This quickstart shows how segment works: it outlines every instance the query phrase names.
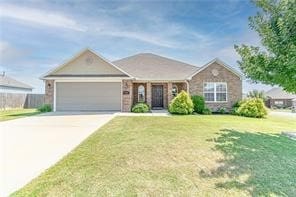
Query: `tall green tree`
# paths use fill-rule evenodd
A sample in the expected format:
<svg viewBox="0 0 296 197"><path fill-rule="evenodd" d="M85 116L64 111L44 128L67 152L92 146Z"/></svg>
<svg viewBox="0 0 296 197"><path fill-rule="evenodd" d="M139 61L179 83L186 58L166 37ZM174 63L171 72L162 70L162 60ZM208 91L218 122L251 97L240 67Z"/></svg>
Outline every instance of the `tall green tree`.
<svg viewBox="0 0 296 197"><path fill-rule="evenodd" d="M255 0L253 1L260 10L256 15L249 18L249 24L252 29L258 32L261 39L261 42L264 48L243 45L239 46L235 45L235 49L241 57L241 61L238 62L242 70L248 78L256 82L261 82L265 84L278 85L287 91L296 93L296 0Z"/></svg>

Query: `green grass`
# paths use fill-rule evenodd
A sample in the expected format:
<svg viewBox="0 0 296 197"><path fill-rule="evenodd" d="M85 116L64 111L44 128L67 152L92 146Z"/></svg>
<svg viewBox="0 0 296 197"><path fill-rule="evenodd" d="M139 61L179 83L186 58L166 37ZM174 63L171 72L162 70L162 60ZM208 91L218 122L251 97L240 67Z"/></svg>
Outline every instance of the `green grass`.
<svg viewBox="0 0 296 197"><path fill-rule="evenodd" d="M226 115L217 115L197 116L150 117L117 117L93 134L79 146L54 166L49 169L19 191L15 192L12 196L135 196L268 196L276 195L281 196L293 196L296 192L296 142L278 134L284 130L296 130L296 119L289 118L283 119L276 117L269 117L265 119L257 119Z"/></svg>
<svg viewBox="0 0 296 197"><path fill-rule="evenodd" d="M37 109L14 109L10 110L1 110L0 113L0 122L2 121L11 120L13 119L25 117L39 114L40 112L37 111Z"/></svg>

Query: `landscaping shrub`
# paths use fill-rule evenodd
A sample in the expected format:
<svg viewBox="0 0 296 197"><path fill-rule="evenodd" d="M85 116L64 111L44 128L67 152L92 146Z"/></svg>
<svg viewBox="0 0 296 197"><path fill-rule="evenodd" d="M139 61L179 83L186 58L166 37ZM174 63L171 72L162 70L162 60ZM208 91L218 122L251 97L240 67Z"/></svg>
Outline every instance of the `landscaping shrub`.
<svg viewBox="0 0 296 197"><path fill-rule="evenodd" d="M171 102L169 106L169 112L173 114L184 114L182 115L192 114L193 110L193 103L190 97L185 91L181 91Z"/></svg>
<svg viewBox="0 0 296 197"><path fill-rule="evenodd" d="M238 102L234 103L230 112L232 114L237 115L237 111L240 106L242 101L236 101Z"/></svg>
<svg viewBox="0 0 296 197"><path fill-rule="evenodd" d="M217 113L222 114L226 114L227 113L227 109L223 107L220 107L217 111Z"/></svg>
<svg viewBox="0 0 296 197"><path fill-rule="evenodd" d="M194 108L194 112L201 114L202 114L204 109L205 109L205 101L203 96L195 95L194 94L191 98L193 103Z"/></svg>
<svg viewBox="0 0 296 197"><path fill-rule="evenodd" d="M132 108L132 112L137 113L146 113L150 111L150 110L149 106L145 103L139 103L135 104Z"/></svg>
<svg viewBox="0 0 296 197"><path fill-rule="evenodd" d="M205 107L202 112L202 114L208 115L212 114L212 112L209 108Z"/></svg>
<svg viewBox="0 0 296 197"><path fill-rule="evenodd" d="M240 104L240 105L235 112L237 114L242 116L260 118L265 117L267 114L267 110L262 99L258 98L249 98L245 100L243 100Z"/></svg>
<svg viewBox="0 0 296 197"><path fill-rule="evenodd" d="M50 104L43 104L42 106L38 107L38 111L43 112L51 112L52 110L52 108Z"/></svg>

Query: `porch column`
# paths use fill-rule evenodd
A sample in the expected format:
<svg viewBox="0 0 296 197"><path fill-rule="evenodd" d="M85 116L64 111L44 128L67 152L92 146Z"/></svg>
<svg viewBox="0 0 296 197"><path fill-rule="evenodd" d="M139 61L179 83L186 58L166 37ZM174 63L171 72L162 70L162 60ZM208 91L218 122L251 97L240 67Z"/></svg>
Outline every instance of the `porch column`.
<svg viewBox="0 0 296 197"><path fill-rule="evenodd" d="M172 82L168 82L168 94L167 92L168 98L168 105L173 98L172 91Z"/></svg>
<svg viewBox="0 0 296 197"><path fill-rule="evenodd" d="M123 80L122 83L122 93L121 91L122 97L122 105L121 107L123 112L130 112L131 110L133 99L133 91L132 93L133 88L131 87L133 87L132 80Z"/></svg>
<svg viewBox="0 0 296 197"><path fill-rule="evenodd" d="M149 82L147 82L146 87L147 88L146 93L147 94L146 97L147 104L151 107L152 107L151 90L151 83Z"/></svg>
<svg viewBox="0 0 296 197"><path fill-rule="evenodd" d="M186 81L185 85L186 83L186 89L188 94L190 94L189 83L186 79L185 83Z"/></svg>

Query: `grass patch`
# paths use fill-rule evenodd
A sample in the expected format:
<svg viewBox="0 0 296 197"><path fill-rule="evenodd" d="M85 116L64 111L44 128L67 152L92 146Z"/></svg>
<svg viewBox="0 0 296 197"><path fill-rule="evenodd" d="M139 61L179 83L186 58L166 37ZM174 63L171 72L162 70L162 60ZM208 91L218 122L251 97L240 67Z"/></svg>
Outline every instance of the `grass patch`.
<svg viewBox="0 0 296 197"><path fill-rule="evenodd" d="M49 169L19 191L15 192L12 196L95 196L99 195L106 196L197 196L243 196L274 195L291 196L296 193L295 189L296 181L296 148L295 141L279 135L281 130L296 130L296 118L287 118L269 117L265 119L257 119L226 115L204 115L199 116L145 117L117 117L92 135L79 146L54 166Z"/></svg>
<svg viewBox="0 0 296 197"><path fill-rule="evenodd" d="M11 110L1 110L0 113L0 122L3 121L15 119L24 117L36 115L41 113L36 110L38 109L13 109Z"/></svg>

